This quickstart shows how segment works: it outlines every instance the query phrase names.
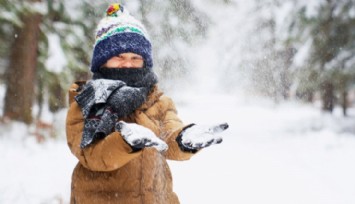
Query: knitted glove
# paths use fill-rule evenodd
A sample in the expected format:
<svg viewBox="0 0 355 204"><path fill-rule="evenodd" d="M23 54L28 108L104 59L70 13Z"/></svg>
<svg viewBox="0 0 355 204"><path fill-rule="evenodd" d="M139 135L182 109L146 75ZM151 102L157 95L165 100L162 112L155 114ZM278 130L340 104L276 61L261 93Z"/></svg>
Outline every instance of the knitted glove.
<svg viewBox="0 0 355 204"><path fill-rule="evenodd" d="M222 142L223 141L222 137L217 134L220 133L227 129L230 126L226 123L221 124L210 127L207 127L193 124L187 127L182 131L180 133L176 140L183 151L193 152L194 153L198 151L198 150L209 146L214 144L218 144Z"/></svg>
<svg viewBox="0 0 355 204"><path fill-rule="evenodd" d="M116 123L116 130L120 132L125 141L135 150L139 150L144 148L147 147L154 147L160 152L166 151L168 149L168 145L163 141L156 136L151 130L140 125L133 123L126 123L122 121Z"/></svg>

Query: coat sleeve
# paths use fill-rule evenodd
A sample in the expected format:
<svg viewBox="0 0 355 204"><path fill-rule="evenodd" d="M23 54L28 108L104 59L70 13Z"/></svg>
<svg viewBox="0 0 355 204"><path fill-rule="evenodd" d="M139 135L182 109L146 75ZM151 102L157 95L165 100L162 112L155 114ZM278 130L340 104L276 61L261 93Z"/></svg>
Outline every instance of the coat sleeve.
<svg viewBox="0 0 355 204"><path fill-rule="evenodd" d="M162 95L161 102L161 110L163 110L163 119L161 125L161 130L166 143L168 144L169 148L165 154L166 158L172 160L187 160L191 158L195 153L193 153L181 150L176 140L181 131L189 125L184 125L182 121L180 119L177 114L177 111L173 101L169 97L163 96Z"/></svg>
<svg viewBox="0 0 355 204"><path fill-rule="evenodd" d="M69 109L67 114L66 123L66 130L67 142L70 149L73 154L78 158L80 163L85 167L91 170L96 171L111 171L120 168L131 160L137 157L141 154L141 151L136 152L132 153L132 149L123 139L119 132L114 132L109 135L102 140L84 149L80 149L80 144L82 136L84 124L84 119L81 110L79 106L74 99L74 96L78 94L77 89L79 87L77 84L73 84L69 91Z"/></svg>

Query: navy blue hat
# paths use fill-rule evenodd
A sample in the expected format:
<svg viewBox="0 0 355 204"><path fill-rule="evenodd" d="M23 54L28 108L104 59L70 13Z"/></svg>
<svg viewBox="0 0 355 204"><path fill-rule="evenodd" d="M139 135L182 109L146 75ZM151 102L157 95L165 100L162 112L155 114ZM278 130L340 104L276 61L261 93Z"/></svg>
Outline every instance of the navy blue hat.
<svg viewBox="0 0 355 204"><path fill-rule="evenodd" d="M149 68L153 68L152 51L152 47L148 35L144 26L140 22L130 15L128 11L118 4L112 4L106 11L107 16L103 18L98 25L96 35L96 39L94 47L91 65L91 71L96 72L104 64L111 58L120 54L130 52L137 54L143 57L144 61L145 67Z"/></svg>

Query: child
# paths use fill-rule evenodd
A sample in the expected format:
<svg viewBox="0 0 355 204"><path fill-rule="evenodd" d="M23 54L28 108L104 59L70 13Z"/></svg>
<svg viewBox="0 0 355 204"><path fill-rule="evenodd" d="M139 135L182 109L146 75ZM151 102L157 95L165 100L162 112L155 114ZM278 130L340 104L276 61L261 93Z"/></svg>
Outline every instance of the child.
<svg viewBox="0 0 355 204"><path fill-rule="evenodd" d="M69 107L66 124L67 141L71 151L79 161L72 174L71 204L88 204L92 203L103 204L111 203L130 204L146 203L151 204L174 204L179 203L178 196L173 192L172 177L166 160L188 160L200 150L210 145L221 143L223 139L216 134L228 128L227 123L208 128L193 124L185 125L178 117L173 101L162 93L157 86L157 77L153 71L152 50L148 35L143 25L133 17L120 4L112 4L107 10L107 15L98 24L91 66L93 74L93 79L86 82L78 82L73 84L69 91Z"/></svg>

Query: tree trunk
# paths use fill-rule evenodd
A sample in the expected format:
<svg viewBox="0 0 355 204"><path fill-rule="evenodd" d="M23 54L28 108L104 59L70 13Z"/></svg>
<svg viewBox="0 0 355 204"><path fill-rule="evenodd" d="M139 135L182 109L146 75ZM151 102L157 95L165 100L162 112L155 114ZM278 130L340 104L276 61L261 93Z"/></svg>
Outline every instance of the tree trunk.
<svg viewBox="0 0 355 204"><path fill-rule="evenodd" d="M35 85L38 49L38 43L40 31L40 25L42 18L41 14L34 13L32 14L23 14L22 19L23 27L15 29L15 39L11 48L9 68L8 66L6 76L7 82L7 87L5 99L4 116L11 119L24 122L28 124L32 122L32 111L33 101L35 93L34 89Z"/></svg>
<svg viewBox="0 0 355 204"><path fill-rule="evenodd" d="M347 100L348 96L348 92L344 90L342 93L342 105L343 115L346 116L347 116L348 98Z"/></svg>
<svg viewBox="0 0 355 204"><path fill-rule="evenodd" d="M334 88L333 84L329 82L325 82L322 87L322 98L323 106L322 108L323 110L328 112L332 112L334 107L334 98L335 100L334 93Z"/></svg>
<svg viewBox="0 0 355 204"><path fill-rule="evenodd" d="M314 99L314 92L310 90L306 91L304 95L305 97L306 102L311 103L313 103Z"/></svg>

